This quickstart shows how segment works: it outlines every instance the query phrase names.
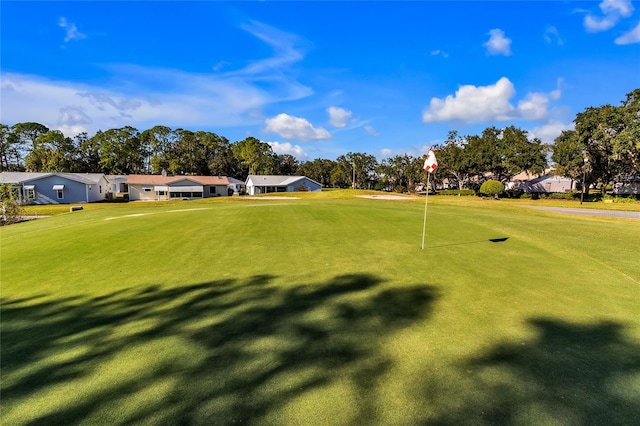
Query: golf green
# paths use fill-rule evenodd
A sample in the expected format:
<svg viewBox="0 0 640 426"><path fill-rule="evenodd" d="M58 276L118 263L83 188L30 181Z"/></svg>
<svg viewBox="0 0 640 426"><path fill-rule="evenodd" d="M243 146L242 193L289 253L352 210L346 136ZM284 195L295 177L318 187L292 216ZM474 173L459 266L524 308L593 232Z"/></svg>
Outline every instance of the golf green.
<svg viewBox="0 0 640 426"><path fill-rule="evenodd" d="M515 203L429 197L424 251L421 247L425 198L408 197L406 201L356 198L331 192L288 199L244 198L89 206L84 209L1 228L1 424L394 424L564 424L632 424L640 411L640 225L637 220L580 216L526 209Z"/></svg>

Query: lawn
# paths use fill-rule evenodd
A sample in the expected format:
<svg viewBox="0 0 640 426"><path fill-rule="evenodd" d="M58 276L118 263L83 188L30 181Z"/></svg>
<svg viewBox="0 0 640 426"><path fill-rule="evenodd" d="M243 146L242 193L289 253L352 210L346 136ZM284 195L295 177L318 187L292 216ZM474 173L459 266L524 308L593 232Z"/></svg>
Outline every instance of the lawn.
<svg viewBox="0 0 640 426"><path fill-rule="evenodd" d="M197 201L87 205L85 209L1 228L1 424L10 424L379 424L383 425L448 424L632 424L640 408L640 221L578 216L527 209L514 202L429 197L425 250L420 250L425 198L396 201L353 198L346 192L336 191L288 200L246 199L212 199Z"/></svg>

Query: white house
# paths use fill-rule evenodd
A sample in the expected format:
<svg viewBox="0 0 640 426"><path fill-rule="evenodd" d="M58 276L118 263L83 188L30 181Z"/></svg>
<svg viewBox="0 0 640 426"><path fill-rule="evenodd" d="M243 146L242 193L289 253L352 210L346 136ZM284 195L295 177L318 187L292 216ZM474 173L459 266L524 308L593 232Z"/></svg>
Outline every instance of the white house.
<svg viewBox="0 0 640 426"><path fill-rule="evenodd" d="M231 177L227 177L227 178L229 182L229 187L232 191L233 189L234 194L239 194L243 188L247 188L245 182Z"/></svg>
<svg viewBox="0 0 640 426"><path fill-rule="evenodd" d="M552 174L552 170L548 169L544 173L537 176L529 174L528 172L523 172L513 177L511 181L507 185L507 189L519 189L531 193L562 193L571 191L575 189L575 181L569 178Z"/></svg>
<svg viewBox="0 0 640 426"><path fill-rule="evenodd" d="M106 175L107 179L109 182L109 192L116 196L121 193L128 193L127 179L127 175Z"/></svg>
<svg viewBox="0 0 640 426"><path fill-rule="evenodd" d="M226 176L172 176L150 175L128 175L127 181L129 200L133 201L138 200L156 200L204 198L220 196L228 196L228 190L229 182Z"/></svg>
<svg viewBox="0 0 640 426"><path fill-rule="evenodd" d="M0 183L9 183L17 189L20 199L29 204L63 204L101 201L106 199L109 188L109 183L104 174L82 173L51 173L11 172L0 172Z"/></svg>
<svg viewBox="0 0 640 426"><path fill-rule="evenodd" d="M248 175L246 182L246 187L248 195L283 192L310 191L321 191L323 185L305 176L293 176L271 175Z"/></svg>

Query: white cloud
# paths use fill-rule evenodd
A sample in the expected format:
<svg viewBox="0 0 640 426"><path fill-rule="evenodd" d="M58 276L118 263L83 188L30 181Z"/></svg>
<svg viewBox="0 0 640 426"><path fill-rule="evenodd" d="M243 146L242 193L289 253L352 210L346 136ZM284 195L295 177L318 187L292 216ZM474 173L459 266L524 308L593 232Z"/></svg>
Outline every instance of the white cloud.
<svg viewBox="0 0 640 426"><path fill-rule="evenodd" d="M543 125L535 128L529 131L529 135L533 138L539 138L543 143L550 144L554 143L555 139L565 130L573 130L575 127L574 123L563 123L557 120L551 120Z"/></svg>
<svg viewBox="0 0 640 426"><path fill-rule="evenodd" d="M342 128L346 126L352 115L352 112L335 106L331 106L326 110L329 115L329 124L335 127Z"/></svg>
<svg viewBox="0 0 640 426"><path fill-rule="evenodd" d="M266 127L265 131L279 134L282 138L303 141L329 139L332 137L330 133L323 128L315 128L308 120L282 113L272 118L265 120Z"/></svg>
<svg viewBox="0 0 640 426"><path fill-rule="evenodd" d="M114 96L107 93L85 92L77 93L77 95L88 99L91 104L95 105L98 109L103 110L110 106L117 110L124 111L138 109L143 103L139 100L134 98Z"/></svg>
<svg viewBox="0 0 640 426"><path fill-rule="evenodd" d="M562 86L564 82L563 78L558 78L557 81L557 88L549 93L549 97L554 100L559 100L562 94Z"/></svg>
<svg viewBox="0 0 640 426"><path fill-rule="evenodd" d="M379 133L371 126L365 125L363 128L369 135L374 136L379 136Z"/></svg>
<svg viewBox="0 0 640 426"><path fill-rule="evenodd" d="M517 109L523 119L538 120L544 118L547 114L547 108L549 101L549 96L541 93L529 93L524 99L519 101Z"/></svg>
<svg viewBox="0 0 640 426"><path fill-rule="evenodd" d="M260 112L273 103L300 99L310 95L312 90L299 82L290 66L303 58L303 51L294 45L296 37L254 22L244 28L273 47L275 53L272 58L260 59L240 69L232 70L225 68L226 72L201 74L166 68L151 68L127 64L107 65L103 68L109 75L109 81L120 83L107 86L94 85L62 80L55 80L33 75L1 73L2 90L0 98L3 121L9 124L26 121L40 122L48 127L67 126L64 131L71 131L68 122L79 120L87 133L128 125L142 129L160 122L171 127L223 127L258 124L263 121ZM78 115L81 110L84 115L81 120Z"/></svg>
<svg viewBox="0 0 640 426"><path fill-rule="evenodd" d="M224 68L229 66L231 63L227 61L220 61L217 63L212 67L213 71L220 71Z"/></svg>
<svg viewBox="0 0 640 426"><path fill-rule="evenodd" d="M633 29L619 37L614 40L615 44L622 45L640 43L640 23L638 23Z"/></svg>
<svg viewBox="0 0 640 426"><path fill-rule="evenodd" d="M298 145L293 145L287 142L286 143L274 142L267 142L275 153L280 155L285 154L289 154L299 159L308 157L304 150Z"/></svg>
<svg viewBox="0 0 640 426"><path fill-rule="evenodd" d="M59 124L69 126L89 124L91 123L91 119L89 117L85 112L82 107L69 106L67 107L60 108L60 113L58 121Z"/></svg>
<svg viewBox="0 0 640 426"><path fill-rule="evenodd" d="M596 17L591 15L587 15L584 19L584 26L587 31L592 32L598 32L605 31L615 26L618 21L618 19L612 16Z"/></svg>
<svg viewBox="0 0 640 426"><path fill-rule="evenodd" d="M190 74L171 70L130 69L126 75L140 77L141 82L134 87L109 89L64 81L55 81L32 76L15 74L2 74L3 85L1 95L3 120L9 123L25 121L37 121L53 129L58 124L63 125L79 117L79 111L83 114L82 120L88 133L126 125L138 127L148 125L152 126L160 122L168 126L231 126L257 121L248 114L264 105L278 100L272 95L242 81L215 80L207 76ZM142 82L146 78L151 81L161 81L166 85L165 89L145 88Z"/></svg>
<svg viewBox="0 0 640 426"><path fill-rule="evenodd" d="M432 98L429 106L423 115L423 122L431 122L453 120L460 120L466 122L477 122L495 119L506 120L511 117L514 109L509 100L515 93L514 86L506 77L502 77L495 85L481 86L466 85L459 87L454 96L450 95L444 99Z"/></svg>
<svg viewBox="0 0 640 426"><path fill-rule="evenodd" d="M585 29L590 32L598 32L605 31L613 27L623 18L631 16L634 10L630 0L604 0L598 5L603 15L604 16L595 16L591 14L586 15L583 22Z"/></svg>
<svg viewBox="0 0 640 426"><path fill-rule="evenodd" d="M391 156L393 151L391 149L385 148L380 150L380 154L384 157L388 157Z"/></svg>
<svg viewBox="0 0 640 426"><path fill-rule="evenodd" d="M489 55L500 55L511 56L511 51L510 47L511 45L511 39L505 37L505 33L500 29L493 29L488 32L490 36L489 40L482 45L486 48Z"/></svg>
<svg viewBox="0 0 640 426"><path fill-rule="evenodd" d="M624 17L628 17L631 16L634 10L631 0L603 0L599 5L601 11L605 14L612 14L617 13Z"/></svg>
<svg viewBox="0 0 640 426"><path fill-rule="evenodd" d="M296 46L301 42L296 36L259 22L255 21L250 21L252 23L243 25L241 27L273 48L275 55L269 58L256 61L244 68L242 72L246 74L259 74L266 73L272 76L273 70L282 69L294 63L301 61L304 57L303 50Z"/></svg>
<svg viewBox="0 0 640 426"><path fill-rule="evenodd" d="M550 26L545 30L544 37L545 41L550 44L554 43L558 45L563 45L563 42L556 27L554 26Z"/></svg>
<svg viewBox="0 0 640 426"><path fill-rule="evenodd" d="M82 133L87 132L87 130L85 127L77 125L61 125L54 128L49 127L53 130L58 130L62 132L65 136L70 137L74 137Z"/></svg>
<svg viewBox="0 0 640 426"><path fill-rule="evenodd" d="M449 95L444 99L432 98L429 105L423 113L423 122L432 122L457 120L469 123L488 121L503 121L517 119L541 120L546 118L548 114L548 105L551 100L556 100L560 98L562 80L558 80L558 88L549 93L530 92L514 106L510 100L515 94L515 88L508 78L503 77L493 85L483 86L464 85L460 87L453 95Z"/></svg>
<svg viewBox="0 0 640 426"><path fill-rule="evenodd" d="M66 42L73 40L79 40L88 37L84 34L79 32L75 24L67 22L66 18L62 17L58 20L58 25L66 30L66 36L64 40Z"/></svg>
<svg viewBox="0 0 640 426"><path fill-rule="evenodd" d="M444 52L439 49L437 49L432 51L429 53L433 56L441 56L445 58L446 58L449 56L448 53Z"/></svg>

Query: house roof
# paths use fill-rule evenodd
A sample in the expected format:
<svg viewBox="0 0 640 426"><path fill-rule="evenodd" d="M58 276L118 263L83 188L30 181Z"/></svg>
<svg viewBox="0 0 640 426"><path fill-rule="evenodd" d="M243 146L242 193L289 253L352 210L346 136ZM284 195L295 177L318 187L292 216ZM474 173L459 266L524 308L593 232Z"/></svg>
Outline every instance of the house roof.
<svg viewBox="0 0 640 426"><path fill-rule="evenodd" d="M249 175L247 178L247 183L251 180L254 186L286 186L293 183L303 179L307 179L321 186L321 184L305 176L297 176L275 175Z"/></svg>
<svg viewBox="0 0 640 426"><path fill-rule="evenodd" d="M528 181L549 175L556 169L548 168L543 172L538 174L534 174L530 173L527 171L523 171L517 174L512 177L511 181L515 182L518 181Z"/></svg>
<svg viewBox="0 0 640 426"><path fill-rule="evenodd" d="M173 176L151 175L129 175L127 178L127 183L130 184L164 185L169 185L177 183L181 181L188 180L201 185L228 185L229 183L227 176Z"/></svg>
<svg viewBox="0 0 640 426"><path fill-rule="evenodd" d="M105 177L104 174L90 173L43 173L21 172L0 172L0 182L18 184L33 181L52 176L56 176L73 181L85 184L95 184L99 183L101 179Z"/></svg>
<svg viewBox="0 0 640 426"><path fill-rule="evenodd" d="M50 175L50 173L39 173L17 172L0 172L0 182L5 183L12 183L16 184L25 181L45 176Z"/></svg>

